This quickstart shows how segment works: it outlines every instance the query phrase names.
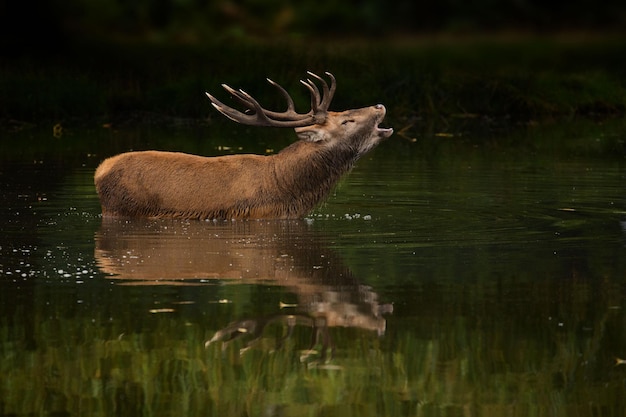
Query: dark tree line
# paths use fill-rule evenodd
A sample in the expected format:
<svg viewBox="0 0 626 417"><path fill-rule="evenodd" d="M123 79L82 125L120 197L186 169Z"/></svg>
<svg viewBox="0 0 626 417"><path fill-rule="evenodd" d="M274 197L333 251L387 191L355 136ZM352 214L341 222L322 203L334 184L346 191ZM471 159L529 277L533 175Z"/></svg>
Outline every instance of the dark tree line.
<svg viewBox="0 0 626 417"><path fill-rule="evenodd" d="M256 37L373 36L399 34L409 35L436 32L469 33L510 30L547 32L568 30L603 31L623 31L626 26L626 3L621 0L607 0L600 2L593 0L479 0L471 2L464 0L350 0L343 1L315 0L290 1L286 0L34 0L30 1L0 0L0 43L5 48L38 48L44 50L77 39L124 39L129 37L177 40L193 42L234 37Z"/></svg>

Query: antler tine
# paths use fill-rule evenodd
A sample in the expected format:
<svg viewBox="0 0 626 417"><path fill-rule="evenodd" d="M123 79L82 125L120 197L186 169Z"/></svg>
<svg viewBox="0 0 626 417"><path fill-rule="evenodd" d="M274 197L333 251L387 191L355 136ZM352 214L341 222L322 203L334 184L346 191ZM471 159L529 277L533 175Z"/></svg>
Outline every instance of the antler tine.
<svg viewBox="0 0 626 417"><path fill-rule="evenodd" d="M221 113L233 121L250 125L267 126L272 126L271 122L263 112L258 110L263 108L250 96L242 90L238 91L235 90L226 85L222 85L226 90L230 92L233 96L250 110L254 112L253 114L248 114L244 113L225 105L208 93L206 93L209 98L212 102L213 107Z"/></svg>
<svg viewBox="0 0 626 417"><path fill-rule="evenodd" d="M286 99L287 103L287 110L284 112L278 112L262 109L266 116L273 120L286 122L287 121L302 121L304 126L310 124L311 118L311 112L303 114L300 114L295 111L295 105L292 98L284 88L277 83L267 77L268 82L275 87L280 91L282 96Z"/></svg>
<svg viewBox="0 0 626 417"><path fill-rule="evenodd" d="M319 113L320 107L321 97L319 91L317 87L309 78L305 80L300 80L301 84L302 84L310 91L311 95L311 101L312 113L315 114Z"/></svg>
<svg viewBox="0 0 626 417"><path fill-rule="evenodd" d="M242 117L246 117L248 116L240 112L225 105L216 98L209 93L207 91L206 94L210 100L213 107L218 111L230 119L238 123Z"/></svg>
<svg viewBox="0 0 626 417"><path fill-rule="evenodd" d="M225 84L221 86L252 113L244 113L225 105L209 95L215 108L230 119L237 122L249 125L260 126L295 127L309 125L312 116L306 114L300 115L295 112L293 101L286 91L276 83L272 81L272 84L278 87L282 94L288 98L288 110L283 113L270 111L265 109L249 94L242 90L236 90ZM214 105L218 102L218 106Z"/></svg>
<svg viewBox="0 0 626 417"><path fill-rule="evenodd" d="M310 71L306 73L322 83L323 93L323 98L320 103L320 109L327 111L336 90L336 80L334 76L329 72L324 72L331 80L331 84L330 88L325 80L321 77L315 74Z"/></svg>
<svg viewBox="0 0 626 417"><path fill-rule="evenodd" d="M287 111L295 111L295 105L292 98L284 88L269 78L267 78L267 81L272 85L278 89L286 100L288 105Z"/></svg>
<svg viewBox="0 0 626 417"><path fill-rule="evenodd" d="M328 109L336 88L336 82L334 76L326 71L331 80L330 88L324 79L315 74L308 72L311 77L321 82L323 91L323 97L314 81L308 79L299 81L309 90L311 97L311 108L309 112L300 114L295 111L295 105L292 98L282 86L268 78L269 83L278 89L287 102L287 110L283 112L277 112L264 109L255 99L243 90L236 90L223 83L222 87L252 114L247 114L225 105L210 94L206 93L215 108L221 113L233 121L249 125L260 126L291 127L302 127L324 122L328 113Z"/></svg>
<svg viewBox="0 0 626 417"><path fill-rule="evenodd" d="M248 99L249 95L248 96L244 95L246 93L241 90L236 90L225 84L222 84L222 87L233 96L236 100L249 109L253 109L251 108L254 107L254 103L253 103Z"/></svg>
<svg viewBox="0 0 626 417"><path fill-rule="evenodd" d="M325 95L324 104L326 109L329 107L332 100L336 91L337 86L335 76L329 72L325 72L325 73L331 80L331 84L330 89L327 95Z"/></svg>

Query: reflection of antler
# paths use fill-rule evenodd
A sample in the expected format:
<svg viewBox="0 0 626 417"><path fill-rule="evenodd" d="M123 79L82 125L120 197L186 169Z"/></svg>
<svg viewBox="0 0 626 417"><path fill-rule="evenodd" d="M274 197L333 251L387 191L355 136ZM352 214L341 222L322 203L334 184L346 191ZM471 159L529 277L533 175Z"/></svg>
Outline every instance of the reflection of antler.
<svg viewBox="0 0 626 417"><path fill-rule="evenodd" d="M309 311L317 317L324 317L328 327L355 327L375 331L380 336L385 333L386 321L382 318L382 314L393 313L393 304L378 304L378 294L372 291L370 287L361 285L346 288L336 287L322 293L315 294L315 299L309 300L307 306ZM301 298L309 299L301 295Z"/></svg>
<svg viewBox="0 0 626 417"><path fill-rule="evenodd" d="M274 315L269 317L243 320L232 323L220 330L209 340L204 344L207 348L213 343L220 341L223 342L222 348L225 349L231 342L245 335L249 335L253 338L246 343L245 347L242 352L247 349L256 345L263 334L266 327L270 324L281 322L287 327L287 333L276 341L276 348L280 347L292 334L295 326L302 325L315 328L316 324L313 318L301 315Z"/></svg>
<svg viewBox="0 0 626 417"><path fill-rule="evenodd" d="M385 321L380 315L393 312L393 305L389 304L380 305L376 303L370 304L372 317L358 313L359 306L348 303L336 302L332 303L318 302L307 306L308 312L303 314L275 315L261 318L241 320L230 324L226 327L217 331L213 337L204 344L207 348L212 344L219 341L223 343L222 349L226 348L235 340L247 336L252 337L239 352L242 353L257 345L268 325L276 323L282 323L288 328L283 337L277 338L275 345L279 349L283 344L293 333L294 328L298 325L314 328L314 333L311 344L311 352L317 344L322 346L322 357L324 358L328 350L334 352L334 344L328 331L328 327L355 327L376 330L379 336L385 333Z"/></svg>

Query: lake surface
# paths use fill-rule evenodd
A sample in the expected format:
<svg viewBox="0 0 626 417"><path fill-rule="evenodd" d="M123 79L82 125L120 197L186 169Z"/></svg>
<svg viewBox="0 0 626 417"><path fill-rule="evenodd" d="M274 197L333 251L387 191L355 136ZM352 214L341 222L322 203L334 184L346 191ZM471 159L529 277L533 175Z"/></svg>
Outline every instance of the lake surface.
<svg viewBox="0 0 626 417"><path fill-rule="evenodd" d="M396 135L358 163L325 204L301 221L202 222L198 221L102 220L92 179L95 166L106 156L133 149L179 150L209 155L283 148L291 136L232 144L227 133L183 129L66 131L58 138L49 131L26 131L5 135L0 146L0 397L0 415L303 416L480 416L485 415L618 416L626 409L626 313L626 167L623 154L598 150L603 145L562 149L561 143L624 143L623 123L526 129L483 137L427 134L412 142ZM234 137L249 136L259 131L242 128Z"/></svg>

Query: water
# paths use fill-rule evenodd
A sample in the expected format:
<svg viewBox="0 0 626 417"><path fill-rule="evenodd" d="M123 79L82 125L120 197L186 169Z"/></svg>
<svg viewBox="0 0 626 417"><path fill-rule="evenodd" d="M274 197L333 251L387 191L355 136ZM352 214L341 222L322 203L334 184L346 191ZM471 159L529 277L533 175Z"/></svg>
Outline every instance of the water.
<svg viewBox="0 0 626 417"><path fill-rule="evenodd" d="M353 415L422 416L457 415L620 415L626 407L623 392L626 381L625 292L626 201L623 186L626 173L622 155L552 152L512 145L503 147L453 138L428 137L414 143L394 137L362 160L326 203L301 221L206 222L131 220L102 221L92 179L94 168L104 156L125 150L155 147L208 154L224 153L224 141L180 131L104 132L81 132L58 140L43 133L9 137L0 168L2 202L0 230L0 415ZM571 139L620 134L601 124ZM268 144L228 144L232 152L264 152Z"/></svg>

